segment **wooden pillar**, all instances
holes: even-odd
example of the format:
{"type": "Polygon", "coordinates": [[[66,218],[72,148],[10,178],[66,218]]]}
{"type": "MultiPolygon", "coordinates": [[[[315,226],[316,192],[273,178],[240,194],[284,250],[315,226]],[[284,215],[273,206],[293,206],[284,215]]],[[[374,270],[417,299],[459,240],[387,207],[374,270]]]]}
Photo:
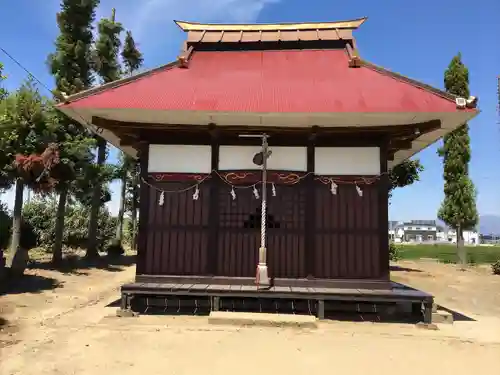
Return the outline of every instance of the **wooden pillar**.
{"type": "Polygon", "coordinates": [[[381,279],[390,280],[389,255],[388,221],[389,217],[388,213],[389,207],[389,192],[390,182],[388,174],[388,167],[387,163],[388,159],[388,154],[389,138],[383,138],[380,144],[380,173],[381,175],[378,183],[379,233],[379,244],[380,264],[379,268],[381,279]]]}
{"type": "Polygon", "coordinates": [[[149,211],[148,213],[149,202],[150,187],[142,182],[143,180],[147,181],[148,175],[149,142],[141,142],[139,148],[139,152],[140,178],[141,178],[140,185],[140,193],[139,212],[138,235],[137,258],[136,275],[147,273],[146,272],[146,261],[148,229],[149,211]]]}
{"type": "MultiPolygon", "coordinates": [[[[219,220],[219,191],[221,182],[218,176],[212,171],[212,177],[210,181],[210,192],[208,236],[207,247],[208,245],[207,253],[208,257],[207,272],[210,275],[217,275],[218,244],[219,220]]],[[[215,133],[212,137],[211,152],[211,171],[218,170],[219,160],[219,144],[215,133]]]]}
{"type": "Polygon", "coordinates": [[[315,238],[316,240],[315,231],[316,226],[315,221],[316,216],[315,209],[316,206],[315,201],[315,183],[314,179],[315,161],[315,141],[316,137],[315,134],[311,134],[307,147],[307,172],[310,173],[304,182],[306,186],[305,226],[305,264],[306,274],[308,278],[314,278],[315,270],[315,257],[316,249],[315,238]]]}

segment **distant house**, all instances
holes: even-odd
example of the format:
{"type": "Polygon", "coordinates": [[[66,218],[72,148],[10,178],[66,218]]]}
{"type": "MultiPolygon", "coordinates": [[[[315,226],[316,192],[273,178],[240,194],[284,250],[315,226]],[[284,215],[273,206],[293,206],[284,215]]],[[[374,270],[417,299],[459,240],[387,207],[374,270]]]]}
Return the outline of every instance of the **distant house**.
{"type": "Polygon", "coordinates": [[[493,245],[498,244],[500,243],[500,235],[496,234],[480,234],[479,237],[479,243],[484,244],[489,244],[493,245]]]}
{"type": "Polygon", "coordinates": [[[437,240],[437,225],[435,220],[414,220],[403,223],[403,232],[404,230],[403,242],[433,242],[437,240]]]}
{"type": "MultiPolygon", "coordinates": [[[[442,231],[438,232],[438,240],[444,242],[457,243],[457,234],[456,230],[450,228],[444,227],[442,231]]],[[[476,245],[480,243],[480,237],[478,231],[474,230],[467,230],[463,232],[464,242],[466,244],[472,245],[476,245]]]]}
{"type": "MultiPolygon", "coordinates": [[[[438,224],[436,220],[413,220],[405,222],[389,221],[389,239],[395,242],[402,243],[457,243],[457,235],[455,230],[446,227],[438,224]]],[[[475,245],[479,244],[479,235],[477,231],[464,231],[464,242],[467,244],[475,245]]]]}

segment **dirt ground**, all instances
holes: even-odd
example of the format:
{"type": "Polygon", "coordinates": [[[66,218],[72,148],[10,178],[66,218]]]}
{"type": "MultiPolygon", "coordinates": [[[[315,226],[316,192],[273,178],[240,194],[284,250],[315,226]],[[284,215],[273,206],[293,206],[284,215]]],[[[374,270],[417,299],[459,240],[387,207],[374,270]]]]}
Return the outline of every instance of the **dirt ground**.
{"type": "Polygon", "coordinates": [[[25,282],[13,291],[0,297],[0,327],[0,375],[87,374],[99,375],[110,374],[242,374],[304,374],[316,371],[346,374],[419,374],[423,372],[460,375],[497,373],[500,366],[500,277],[490,275],[488,268],[476,267],[463,272],[453,266],[429,262],[403,262],[393,265],[393,279],[433,293],[438,303],[453,311],[458,319],[454,325],[441,325],[437,331],[424,330],[408,324],[384,323],[324,322],[316,329],[237,327],[208,325],[204,317],[141,316],[137,318],[115,318],[116,307],[106,307],[118,298],[118,287],[134,277],[134,265],[120,265],[74,270],[63,273],[42,268],[30,269],[25,282]]]}

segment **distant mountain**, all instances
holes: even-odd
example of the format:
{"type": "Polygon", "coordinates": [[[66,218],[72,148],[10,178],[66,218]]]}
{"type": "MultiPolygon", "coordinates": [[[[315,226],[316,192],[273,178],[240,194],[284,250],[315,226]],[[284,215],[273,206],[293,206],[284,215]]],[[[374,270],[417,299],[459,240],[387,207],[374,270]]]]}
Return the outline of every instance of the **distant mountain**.
{"type": "MultiPolygon", "coordinates": [[[[479,224],[479,234],[491,234],[500,235],[500,216],[494,215],[480,215],[479,224]]],[[[436,221],[438,226],[447,227],[441,220],[437,219],[436,221]]]]}
{"type": "Polygon", "coordinates": [[[480,215],[479,226],[479,232],[482,234],[494,234],[499,235],[500,233],[500,216],[494,215],[482,215],[481,217],[480,215]]]}

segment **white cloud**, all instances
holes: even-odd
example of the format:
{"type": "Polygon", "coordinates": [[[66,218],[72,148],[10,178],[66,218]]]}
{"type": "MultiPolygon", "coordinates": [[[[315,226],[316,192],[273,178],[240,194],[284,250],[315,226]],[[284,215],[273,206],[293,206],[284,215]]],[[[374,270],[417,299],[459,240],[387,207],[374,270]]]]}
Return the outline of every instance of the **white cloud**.
{"type": "MultiPolygon", "coordinates": [[[[242,23],[255,22],[260,13],[265,6],[272,3],[276,3],[280,0],[183,0],[147,0],[137,4],[137,8],[133,12],[134,16],[134,20],[131,24],[132,28],[141,38],[157,27],[170,25],[173,19],[183,19],[200,22],[209,22],[242,23]]],[[[156,36],[161,38],[161,33],[156,36]]]]}
{"type": "Polygon", "coordinates": [[[181,34],[172,20],[185,20],[197,22],[249,23],[255,22],[263,9],[268,5],[280,2],[282,0],[140,0],[102,0],[97,13],[97,19],[110,16],[112,7],[116,7],[116,19],[123,24],[126,29],[131,29],[136,40],[147,58],[148,53],[155,53],[158,48],[163,48],[167,45],[181,49],[181,40],[177,37],[181,34]]]}

